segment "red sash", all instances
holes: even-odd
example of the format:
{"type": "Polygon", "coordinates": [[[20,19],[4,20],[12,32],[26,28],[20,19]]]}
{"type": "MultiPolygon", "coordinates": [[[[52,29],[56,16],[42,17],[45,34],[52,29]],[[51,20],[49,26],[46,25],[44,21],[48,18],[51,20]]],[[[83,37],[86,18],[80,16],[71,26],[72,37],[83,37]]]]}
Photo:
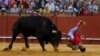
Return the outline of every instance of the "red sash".
{"type": "Polygon", "coordinates": [[[74,38],[72,42],[74,43],[72,44],[80,44],[78,43],[82,42],[82,38],[80,36],[76,31],[74,34],[74,38]]]}

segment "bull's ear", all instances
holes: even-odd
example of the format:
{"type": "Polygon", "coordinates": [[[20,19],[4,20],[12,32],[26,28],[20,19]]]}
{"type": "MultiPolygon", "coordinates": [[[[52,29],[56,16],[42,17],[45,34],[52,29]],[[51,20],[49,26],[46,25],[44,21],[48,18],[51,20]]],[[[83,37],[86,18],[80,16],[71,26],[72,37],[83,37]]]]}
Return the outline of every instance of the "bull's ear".
{"type": "Polygon", "coordinates": [[[57,33],[57,31],[56,30],[52,30],[52,33],[57,33]]]}

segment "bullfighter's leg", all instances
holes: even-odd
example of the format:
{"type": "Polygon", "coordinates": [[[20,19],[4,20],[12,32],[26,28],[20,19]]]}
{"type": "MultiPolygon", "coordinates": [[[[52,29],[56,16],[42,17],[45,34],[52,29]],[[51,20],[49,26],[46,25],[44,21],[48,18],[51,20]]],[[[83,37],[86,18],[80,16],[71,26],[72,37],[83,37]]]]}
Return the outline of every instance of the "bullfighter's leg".
{"type": "Polygon", "coordinates": [[[19,33],[13,33],[12,40],[8,47],[9,48],[5,48],[4,51],[7,51],[12,49],[13,42],[15,41],[16,37],[18,34],[19,33]]]}

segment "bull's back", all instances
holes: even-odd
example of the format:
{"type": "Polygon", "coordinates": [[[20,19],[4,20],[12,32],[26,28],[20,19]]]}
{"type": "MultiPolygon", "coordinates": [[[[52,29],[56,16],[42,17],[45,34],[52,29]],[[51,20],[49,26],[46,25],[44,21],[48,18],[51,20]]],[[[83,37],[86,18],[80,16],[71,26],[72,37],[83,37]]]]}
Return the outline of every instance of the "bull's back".
{"type": "Polygon", "coordinates": [[[27,31],[38,30],[42,30],[49,31],[50,30],[51,31],[52,26],[51,28],[52,23],[48,18],[40,16],[25,16],[20,18],[15,22],[15,23],[13,27],[13,28],[18,30],[19,31],[27,31]]]}
{"type": "Polygon", "coordinates": [[[32,27],[36,28],[34,27],[39,28],[42,26],[42,20],[44,20],[40,18],[42,17],[31,16],[27,16],[29,17],[22,17],[20,20],[21,23],[20,23],[23,29],[24,26],[24,28],[28,27],[29,28],[34,28],[32,27]]]}

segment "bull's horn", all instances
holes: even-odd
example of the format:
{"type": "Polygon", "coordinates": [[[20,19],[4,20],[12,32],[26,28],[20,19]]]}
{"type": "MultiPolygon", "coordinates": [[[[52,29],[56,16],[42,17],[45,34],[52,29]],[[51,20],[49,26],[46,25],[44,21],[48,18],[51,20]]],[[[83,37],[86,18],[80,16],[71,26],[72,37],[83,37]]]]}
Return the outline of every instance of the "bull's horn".
{"type": "Polygon", "coordinates": [[[57,31],[56,30],[52,30],[52,33],[57,33],[57,31]]]}

